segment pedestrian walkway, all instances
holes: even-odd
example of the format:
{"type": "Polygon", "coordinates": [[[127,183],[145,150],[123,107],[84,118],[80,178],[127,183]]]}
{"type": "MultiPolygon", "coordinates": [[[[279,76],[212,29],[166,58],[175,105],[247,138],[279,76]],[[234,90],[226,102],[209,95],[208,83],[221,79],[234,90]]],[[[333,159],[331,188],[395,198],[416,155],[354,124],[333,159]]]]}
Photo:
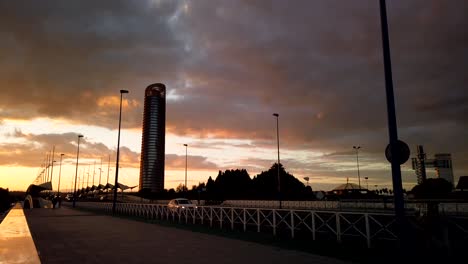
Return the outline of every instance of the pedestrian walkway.
{"type": "Polygon", "coordinates": [[[246,241],[238,240],[153,224],[105,215],[100,215],[64,207],[57,209],[40,209],[24,210],[42,263],[171,263],[175,264],[184,263],[282,263],[316,263],[345,263],[343,261],[298,251],[288,250],[246,241]]]}

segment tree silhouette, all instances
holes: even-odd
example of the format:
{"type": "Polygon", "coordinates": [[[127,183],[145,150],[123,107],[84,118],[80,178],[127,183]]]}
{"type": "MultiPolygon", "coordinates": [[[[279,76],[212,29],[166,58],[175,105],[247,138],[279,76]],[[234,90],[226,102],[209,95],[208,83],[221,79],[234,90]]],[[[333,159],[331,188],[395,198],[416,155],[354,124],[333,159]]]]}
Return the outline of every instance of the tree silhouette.
{"type": "MultiPolygon", "coordinates": [[[[253,180],[253,187],[258,198],[269,199],[278,199],[278,165],[276,162],[268,171],[264,171],[257,175],[253,180]]],[[[285,171],[284,167],[280,163],[279,166],[280,178],[282,199],[295,199],[303,196],[306,191],[305,185],[292,175],[285,171]]]]}
{"type": "Polygon", "coordinates": [[[451,183],[450,183],[444,179],[440,178],[431,178],[426,180],[422,183],[415,186],[411,191],[416,198],[446,198],[451,192],[453,187],[451,183]]]}
{"type": "Polygon", "coordinates": [[[249,193],[251,186],[251,179],[248,173],[245,169],[227,170],[225,172],[219,171],[218,175],[215,181],[216,191],[218,198],[223,199],[238,199],[245,198],[249,193]]]}
{"type": "Polygon", "coordinates": [[[178,193],[187,192],[187,190],[188,190],[186,186],[185,187],[182,183],[180,184],[176,187],[176,192],[178,193]]]}

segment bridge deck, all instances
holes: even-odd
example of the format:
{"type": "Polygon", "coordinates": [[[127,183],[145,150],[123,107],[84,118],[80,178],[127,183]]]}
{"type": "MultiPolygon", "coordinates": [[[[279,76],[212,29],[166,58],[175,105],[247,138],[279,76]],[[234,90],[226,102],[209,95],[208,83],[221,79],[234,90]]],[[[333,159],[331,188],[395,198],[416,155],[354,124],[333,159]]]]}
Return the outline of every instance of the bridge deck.
{"type": "Polygon", "coordinates": [[[343,261],[298,251],[287,250],[265,245],[179,229],[109,216],[95,214],[67,208],[58,209],[34,209],[25,211],[29,226],[41,259],[42,263],[185,263],[313,263],[344,263],[343,261]]]}

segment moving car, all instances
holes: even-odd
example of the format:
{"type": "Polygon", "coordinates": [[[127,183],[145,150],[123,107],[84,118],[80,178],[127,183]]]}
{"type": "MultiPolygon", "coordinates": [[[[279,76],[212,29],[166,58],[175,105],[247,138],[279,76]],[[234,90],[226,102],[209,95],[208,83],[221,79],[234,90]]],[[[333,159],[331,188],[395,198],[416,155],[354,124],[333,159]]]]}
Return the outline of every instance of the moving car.
{"type": "Polygon", "coordinates": [[[170,201],[169,202],[167,206],[170,209],[187,209],[196,208],[198,207],[189,200],[185,198],[178,198],[170,201]]]}

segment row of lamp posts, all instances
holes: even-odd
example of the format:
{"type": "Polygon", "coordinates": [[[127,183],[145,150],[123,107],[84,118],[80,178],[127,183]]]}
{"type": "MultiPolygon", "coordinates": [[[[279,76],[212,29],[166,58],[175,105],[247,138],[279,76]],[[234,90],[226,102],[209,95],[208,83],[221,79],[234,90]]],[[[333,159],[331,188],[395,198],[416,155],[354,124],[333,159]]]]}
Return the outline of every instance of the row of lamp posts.
{"type": "MultiPolygon", "coordinates": [[[[116,171],[115,178],[114,193],[113,200],[112,213],[115,214],[116,202],[117,197],[118,179],[119,167],[120,145],[120,138],[121,126],[122,104],[123,94],[129,93],[128,92],[128,90],[120,90],[120,96],[121,94],[120,101],[119,116],[118,137],[117,147],[116,164],[116,171]]],[[[75,180],[73,196],[73,207],[77,206],[76,205],[76,198],[77,196],[76,189],[78,170],[79,159],[79,155],[80,139],[84,136],[80,134],[78,135],[77,148],[76,170],[75,173],[75,180]]]]}

